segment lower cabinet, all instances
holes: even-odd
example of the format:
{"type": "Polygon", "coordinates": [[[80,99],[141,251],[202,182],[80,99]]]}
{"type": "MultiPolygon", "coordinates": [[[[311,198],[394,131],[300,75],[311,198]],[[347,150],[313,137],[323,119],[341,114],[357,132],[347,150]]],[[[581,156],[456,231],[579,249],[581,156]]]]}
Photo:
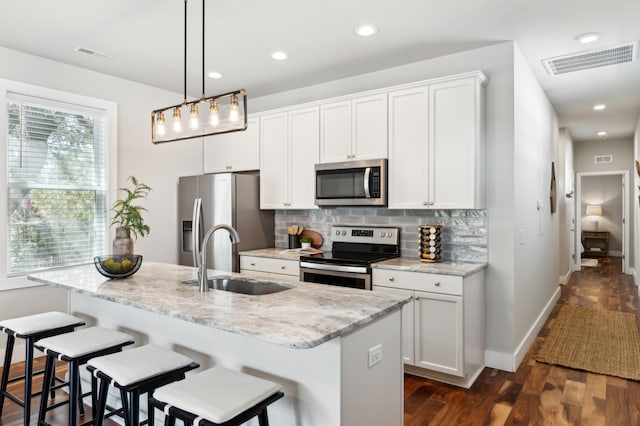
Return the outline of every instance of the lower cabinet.
{"type": "Polygon", "coordinates": [[[406,372],[463,387],[469,388],[484,366],[484,271],[477,272],[466,277],[376,268],[373,272],[373,290],[412,296],[412,301],[403,307],[403,343],[402,351],[406,372]]]}
{"type": "Polygon", "coordinates": [[[262,257],[256,256],[240,256],[240,272],[249,275],[253,275],[257,277],[270,278],[268,277],[276,278],[282,275],[299,277],[299,261],[295,260],[262,257]]]}

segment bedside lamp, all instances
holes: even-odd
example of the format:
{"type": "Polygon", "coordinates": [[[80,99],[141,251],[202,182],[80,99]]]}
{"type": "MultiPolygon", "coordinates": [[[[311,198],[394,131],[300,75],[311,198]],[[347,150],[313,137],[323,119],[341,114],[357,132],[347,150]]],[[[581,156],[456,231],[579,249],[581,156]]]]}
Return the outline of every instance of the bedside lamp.
{"type": "Polygon", "coordinates": [[[602,206],[600,205],[588,205],[586,209],[586,216],[595,216],[592,220],[592,222],[594,226],[594,230],[597,231],[598,229],[598,223],[597,216],[602,216],[602,206]]]}

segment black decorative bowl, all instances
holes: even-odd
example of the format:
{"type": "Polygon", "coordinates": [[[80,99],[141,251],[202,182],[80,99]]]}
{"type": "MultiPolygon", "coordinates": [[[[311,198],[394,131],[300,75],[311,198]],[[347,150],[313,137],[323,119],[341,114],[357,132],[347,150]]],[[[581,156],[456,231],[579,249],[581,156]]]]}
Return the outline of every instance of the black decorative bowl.
{"type": "Polygon", "coordinates": [[[142,263],[143,255],[112,255],[94,256],[94,264],[99,273],[108,278],[115,279],[119,279],[126,278],[134,274],[140,267],[142,263]]]}

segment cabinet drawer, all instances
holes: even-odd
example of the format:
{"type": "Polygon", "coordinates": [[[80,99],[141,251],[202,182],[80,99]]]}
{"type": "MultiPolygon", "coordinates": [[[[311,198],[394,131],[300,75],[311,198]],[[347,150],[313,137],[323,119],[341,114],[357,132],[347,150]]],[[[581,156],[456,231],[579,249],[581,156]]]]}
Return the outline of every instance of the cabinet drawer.
{"type": "Polygon", "coordinates": [[[254,271],[287,275],[295,276],[299,276],[299,262],[294,260],[289,260],[270,258],[247,256],[241,256],[240,263],[241,272],[246,271],[254,271]]]}
{"type": "Polygon", "coordinates": [[[463,278],[458,276],[413,272],[385,269],[374,268],[372,274],[372,281],[373,285],[396,288],[445,294],[458,295],[463,295],[463,278]]]}

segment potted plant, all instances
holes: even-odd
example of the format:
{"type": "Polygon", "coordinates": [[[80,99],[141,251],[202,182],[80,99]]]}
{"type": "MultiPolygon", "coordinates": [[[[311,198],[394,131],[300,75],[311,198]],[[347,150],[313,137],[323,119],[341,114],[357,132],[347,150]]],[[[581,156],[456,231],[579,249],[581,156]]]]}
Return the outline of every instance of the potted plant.
{"type": "Polygon", "coordinates": [[[310,237],[306,236],[302,236],[300,239],[301,246],[303,249],[306,248],[310,248],[311,246],[312,240],[310,237]]]}
{"type": "Polygon", "coordinates": [[[129,176],[128,180],[133,184],[133,188],[119,188],[120,191],[124,191],[126,195],[124,198],[115,201],[111,210],[115,213],[111,225],[117,225],[116,230],[116,237],[113,242],[113,255],[133,255],[133,241],[131,234],[137,239],[138,235],[142,237],[150,233],[150,227],[144,223],[142,212],[147,210],[144,207],[133,204],[135,200],[142,199],[146,199],[151,189],[148,185],[140,182],[133,176],[129,176]]]}

